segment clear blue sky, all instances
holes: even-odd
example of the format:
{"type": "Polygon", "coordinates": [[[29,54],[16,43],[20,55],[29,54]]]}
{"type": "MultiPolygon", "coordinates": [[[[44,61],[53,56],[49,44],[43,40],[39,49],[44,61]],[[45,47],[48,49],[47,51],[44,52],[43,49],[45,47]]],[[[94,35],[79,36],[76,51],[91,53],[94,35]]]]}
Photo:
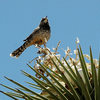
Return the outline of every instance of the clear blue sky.
{"type": "MultiPolygon", "coordinates": [[[[29,80],[24,77],[20,71],[20,70],[24,70],[29,72],[31,73],[29,69],[27,68],[26,63],[31,60],[38,55],[36,54],[37,50],[34,46],[33,46],[29,48],[17,59],[11,58],[9,55],[10,53],[22,44],[24,39],[37,27],[42,17],[48,16],[49,21],[51,26],[52,36],[51,34],[51,39],[48,41],[47,46],[51,49],[56,46],[56,45],[60,39],[61,41],[61,45],[59,49],[63,55],[63,52],[61,48],[66,49],[67,45],[68,46],[74,50],[75,48],[75,41],[76,37],[79,37],[81,45],[83,49],[83,52],[89,54],[89,47],[91,44],[93,51],[95,59],[96,57],[97,59],[100,52],[100,0],[0,0],[0,83],[3,83],[7,85],[13,86],[13,84],[11,84],[6,80],[5,80],[3,76],[8,76],[8,77],[20,82],[23,83],[23,81],[27,80],[29,80]]],[[[10,98],[0,93],[0,100],[11,100],[10,98]]],[[[4,90],[7,91],[6,89],[0,86],[0,90],[4,90]]]]}

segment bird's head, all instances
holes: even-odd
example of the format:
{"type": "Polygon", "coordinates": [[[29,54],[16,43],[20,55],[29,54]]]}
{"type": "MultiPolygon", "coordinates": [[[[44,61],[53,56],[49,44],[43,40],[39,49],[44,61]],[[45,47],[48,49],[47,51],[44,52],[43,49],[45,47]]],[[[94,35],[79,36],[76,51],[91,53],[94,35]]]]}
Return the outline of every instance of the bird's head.
{"type": "Polygon", "coordinates": [[[45,23],[43,24],[48,23],[48,20],[47,16],[41,19],[41,23],[45,23]]]}
{"type": "Polygon", "coordinates": [[[49,27],[49,24],[47,16],[43,18],[42,18],[39,26],[42,27],[49,27]]]}

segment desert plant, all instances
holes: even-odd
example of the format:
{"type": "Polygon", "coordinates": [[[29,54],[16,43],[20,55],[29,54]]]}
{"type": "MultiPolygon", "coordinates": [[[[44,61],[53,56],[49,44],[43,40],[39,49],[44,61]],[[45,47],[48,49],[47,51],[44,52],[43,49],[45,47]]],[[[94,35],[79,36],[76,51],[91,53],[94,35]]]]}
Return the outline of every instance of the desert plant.
{"type": "Polygon", "coordinates": [[[56,48],[53,48],[53,50],[55,51],[51,52],[48,47],[44,48],[39,47],[39,51],[37,52],[41,55],[32,60],[36,61],[35,62],[33,67],[28,64],[27,65],[34,73],[35,71],[35,76],[32,75],[25,71],[22,71],[23,74],[27,77],[33,80],[36,84],[35,84],[31,82],[25,82],[27,83],[32,87],[36,89],[41,91],[41,93],[38,93],[29,88],[24,86],[18,82],[15,81],[7,77],[5,77],[6,79],[15,84],[19,87],[17,88],[12,88],[3,84],[0,84],[3,86],[14,92],[6,92],[0,91],[1,92],[6,95],[10,97],[15,100],[17,100],[20,98],[26,100],[99,100],[100,98],[100,58],[99,56],[99,60],[95,59],[93,59],[91,47],[90,48],[90,56],[85,54],[83,54],[81,47],[79,44],[79,40],[77,40],[76,43],[76,50],[74,50],[75,58],[73,57],[71,57],[71,49],[67,48],[67,50],[65,50],[65,57],[61,58],[61,56],[58,51],[57,52],[60,42],[58,44],[56,48]]]}

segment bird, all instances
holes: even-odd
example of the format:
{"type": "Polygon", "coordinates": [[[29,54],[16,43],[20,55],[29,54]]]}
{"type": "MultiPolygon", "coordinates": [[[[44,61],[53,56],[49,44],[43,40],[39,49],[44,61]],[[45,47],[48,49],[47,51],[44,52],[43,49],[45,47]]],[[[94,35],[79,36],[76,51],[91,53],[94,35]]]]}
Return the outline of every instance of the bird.
{"type": "Polygon", "coordinates": [[[42,46],[40,45],[45,45],[48,40],[49,40],[51,35],[51,31],[49,23],[47,16],[45,17],[43,17],[40,22],[39,26],[35,29],[34,30],[25,40],[22,41],[24,41],[23,45],[22,45],[17,49],[10,54],[11,57],[15,57],[18,58],[22,53],[25,49],[33,45],[42,46]]]}

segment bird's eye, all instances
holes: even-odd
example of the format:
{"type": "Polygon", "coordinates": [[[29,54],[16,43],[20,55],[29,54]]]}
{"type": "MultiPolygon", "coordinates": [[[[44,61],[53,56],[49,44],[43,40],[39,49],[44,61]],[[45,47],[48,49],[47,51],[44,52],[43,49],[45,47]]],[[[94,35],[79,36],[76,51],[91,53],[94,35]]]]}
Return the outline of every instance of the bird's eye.
{"type": "Polygon", "coordinates": [[[46,20],[44,19],[46,18],[42,18],[42,21],[46,20]]]}
{"type": "Polygon", "coordinates": [[[46,23],[48,22],[47,16],[46,18],[42,18],[41,22],[46,23]]]}

